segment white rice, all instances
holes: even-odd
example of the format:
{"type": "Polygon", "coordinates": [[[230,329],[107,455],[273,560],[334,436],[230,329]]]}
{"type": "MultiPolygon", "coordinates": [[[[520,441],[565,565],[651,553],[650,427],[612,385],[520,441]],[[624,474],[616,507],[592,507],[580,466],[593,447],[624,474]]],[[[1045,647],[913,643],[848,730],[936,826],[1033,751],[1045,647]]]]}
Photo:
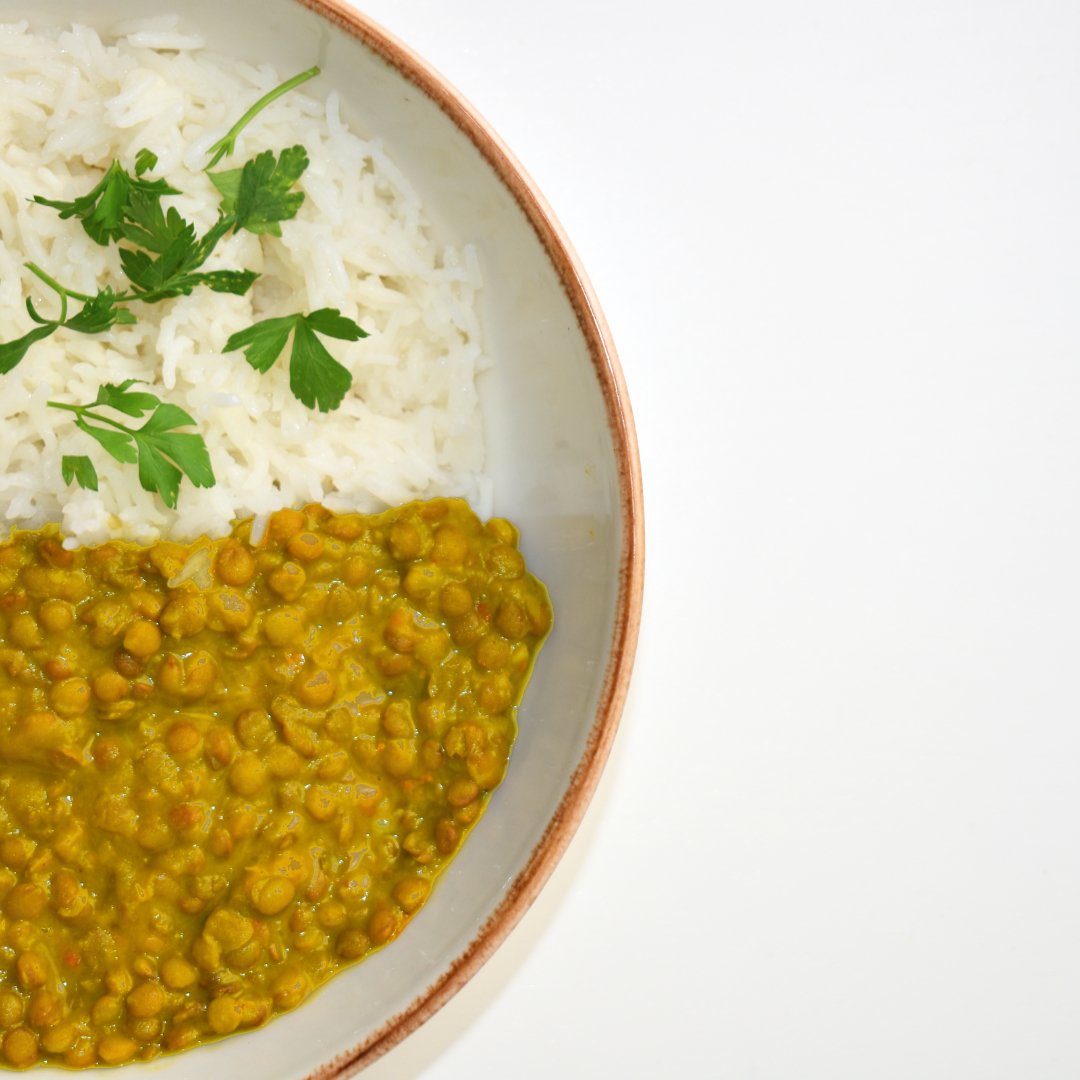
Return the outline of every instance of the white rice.
{"type": "MultiPolygon", "coordinates": [[[[300,184],[307,197],[296,219],[282,223],[283,237],[230,236],[220,243],[207,268],[251,268],[263,275],[244,298],[198,289],[191,295],[153,305],[134,304],[139,321],[94,338],[64,330],[34,345],[17,369],[0,377],[0,507],[11,526],[32,527],[56,520],[74,543],[222,535],[235,519],[318,500],[335,509],[375,510],[422,496],[463,495],[484,515],[490,511],[475,377],[485,367],[475,307],[480,275],[474,251],[438,246],[431,239],[419,198],[374,138],[361,138],[342,123],[336,94],[318,98],[318,80],[278,99],[247,128],[220,169],[238,166],[256,153],[302,143],[312,161],[300,184]],[[135,467],[118,464],[47,400],[90,403],[102,382],[143,379],[158,396],[189,411],[206,441],[218,483],[208,490],[183,481],[175,512],[139,486],[135,467]],[[269,374],[258,374],[238,352],[221,353],[228,336],[259,319],[335,306],[371,334],[355,343],[323,339],[331,353],[353,373],[353,387],[340,409],[327,415],[309,410],[289,392],[287,348],[269,374]],[[101,477],[98,493],[66,486],[60,474],[63,454],[88,454],[101,477]]],[[[28,294],[43,312],[56,312],[56,297],[22,266],[32,260],[69,288],[92,294],[105,284],[125,287],[115,246],[100,247],[73,221],[30,201],[35,194],[67,201],[90,190],[114,158],[132,169],[137,151],[147,146],[160,157],[155,172],[185,194],[169,201],[202,232],[215,221],[219,198],[203,171],[209,148],[256,99],[292,74],[214,57],[176,18],[127,21],[103,37],[83,26],[41,35],[24,23],[0,25],[0,341],[11,341],[33,328],[24,305],[28,294]]]]}

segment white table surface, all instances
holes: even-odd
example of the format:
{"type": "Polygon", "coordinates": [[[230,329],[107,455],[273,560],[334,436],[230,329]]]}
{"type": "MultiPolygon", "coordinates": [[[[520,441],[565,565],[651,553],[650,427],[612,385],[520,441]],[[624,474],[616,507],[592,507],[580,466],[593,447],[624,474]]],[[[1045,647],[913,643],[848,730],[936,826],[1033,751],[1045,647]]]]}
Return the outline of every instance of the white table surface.
{"type": "Polygon", "coordinates": [[[1080,139],[1080,6],[1070,0],[761,0],[757,2],[554,0],[531,6],[496,0],[367,0],[359,6],[425,56],[493,123],[547,196],[581,255],[612,325],[636,411],[648,504],[646,602],[635,678],[616,747],[588,817],[547,889],[493,960],[439,1015],[365,1074],[372,1079],[691,1077],[773,1080],[1068,1078],[1080,1077],[1080,668],[1080,139]]]}

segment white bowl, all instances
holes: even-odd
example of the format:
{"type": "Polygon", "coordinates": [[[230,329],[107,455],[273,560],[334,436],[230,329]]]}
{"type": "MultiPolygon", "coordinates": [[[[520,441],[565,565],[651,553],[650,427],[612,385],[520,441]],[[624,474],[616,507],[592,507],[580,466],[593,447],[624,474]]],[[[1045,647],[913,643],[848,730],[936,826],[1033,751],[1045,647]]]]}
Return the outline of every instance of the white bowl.
{"type": "Polygon", "coordinates": [[[217,52],[295,72],[318,62],[323,70],[317,91],[340,90],[346,119],[363,132],[379,136],[419,191],[439,238],[478,247],[485,281],[482,308],[487,347],[499,364],[481,383],[497,512],[519,523],[529,567],[549,585],[557,625],[541,656],[519,715],[520,733],[506,778],[463,850],[402,936],[383,951],[336,977],[303,1006],[257,1030],[152,1063],[125,1067],[129,1075],[180,1078],[237,1076],[330,1078],[349,1075],[390,1048],[442,1005],[491,954],[539,892],[583,814],[611,745],[628,683],[640,612],[643,566],[640,478],[631,414],[614,350],[590,287],[549,209],[494,133],[445,82],[404,46],[351,9],[331,0],[142,0],[134,13],[129,0],[39,0],[33,5],[0,0],[0,21],[28,19],[38,27],[78,21],[104,31],[117,20],[178,10],[217,52]]]}

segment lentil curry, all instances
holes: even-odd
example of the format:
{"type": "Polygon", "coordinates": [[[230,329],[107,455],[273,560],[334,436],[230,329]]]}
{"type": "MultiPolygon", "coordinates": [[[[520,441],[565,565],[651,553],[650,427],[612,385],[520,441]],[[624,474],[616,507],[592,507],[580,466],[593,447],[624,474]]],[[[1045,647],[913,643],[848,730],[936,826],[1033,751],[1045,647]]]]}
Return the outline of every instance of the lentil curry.
{"type": "Polygon", "coordinates": [[[545,590],[525,569],[514,527],[499,518],[482,525],[462,501],[435,499],[371,517],[333,514],[318,505],[272,514],[262,542],[253,545],[249,521],[224,540],[65,550],[55,529],[17,533],[0,550],[0,1044],[7,1064],[116,1064],[182,1048],[264,1022],[275,1012],[292,1008],[343,966],[393,939],[421,905],[504,773],[515,731],[514,714],[552,614],[545,590]]]}

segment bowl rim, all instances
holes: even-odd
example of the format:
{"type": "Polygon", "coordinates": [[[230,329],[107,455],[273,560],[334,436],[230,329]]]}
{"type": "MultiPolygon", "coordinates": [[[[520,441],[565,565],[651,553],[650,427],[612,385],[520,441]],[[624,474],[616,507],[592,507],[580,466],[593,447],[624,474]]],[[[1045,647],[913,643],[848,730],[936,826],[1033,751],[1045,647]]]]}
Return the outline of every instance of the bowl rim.
{"type": "Polygon", "coordinates": [[[411,1003],[359,1043],[310,1072],[305,1080],[344,1080],[376,1061],[432,1016],[466,984],[511,932],[536,898],[568,846],[590,802],[611,749],[629,688],[643,600],[644,560],[644,525],[641,469],[632,410],[614,342],[592,286],[564,230],[534,182],[493,129],[445,77],[398,38],[344,0],[292,0],[352,35],[396,70],[442,110],[479,151],[521,208],[553,265],[572,306],[585,341],[603,397],[618,470],[622,550],[613,633],[598,706],[584,750],[560,802],[524,867],[513,879],[504,897],[466,948],[435,981],[415,997],[411,1003]]]}

